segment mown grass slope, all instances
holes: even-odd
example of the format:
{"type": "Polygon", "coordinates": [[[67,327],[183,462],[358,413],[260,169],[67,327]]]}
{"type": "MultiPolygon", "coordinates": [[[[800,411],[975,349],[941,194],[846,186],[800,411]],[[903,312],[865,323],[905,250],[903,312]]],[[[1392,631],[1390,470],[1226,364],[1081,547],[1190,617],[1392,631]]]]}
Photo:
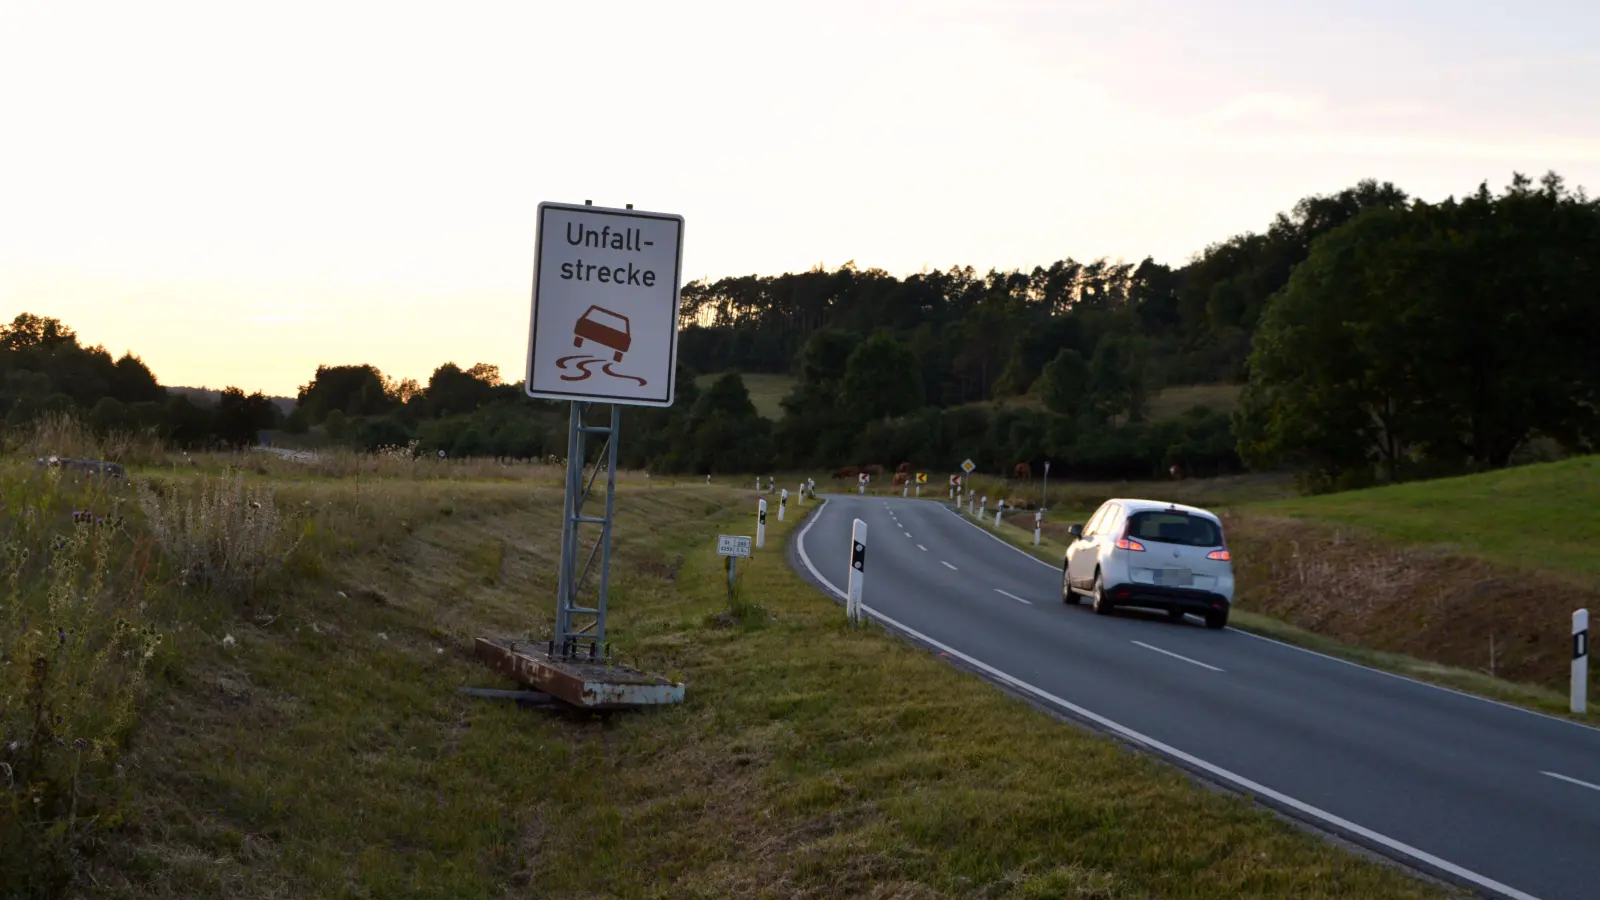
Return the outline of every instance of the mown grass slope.
{"type": "MultiPolygon", "coordinates": [[[[758,415],[776,422],[783,417],[783,412],[780,403],[792,390],[797,380],[794,376],[785,374],[751,373],[740,373],[758,415]]],[[[696,379],[696,386],[702,390],[709,387],[721,374],[700,375],[696,379]]]]}
{"type": "Polygon", "coordinates": [[[1407,544],[1443,546],[1504,565],[1569,576],[1600,586],[1600,457],[1587,456],[1466,476],[1262,504],[1255,511],[1295,519],[1344,525],[1407,544]]]}

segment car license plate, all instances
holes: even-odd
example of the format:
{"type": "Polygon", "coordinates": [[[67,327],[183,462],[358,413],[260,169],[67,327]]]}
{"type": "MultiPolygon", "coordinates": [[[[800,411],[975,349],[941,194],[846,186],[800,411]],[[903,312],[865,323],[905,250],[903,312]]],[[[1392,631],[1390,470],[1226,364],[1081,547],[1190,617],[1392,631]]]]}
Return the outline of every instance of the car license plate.
{"type": "Polygon", "coordinates": [[[1179,569],[1169,568],[1156,571],[1157,583],[1166,586],[1190,586],[1192,579],[1192,572],[1187,569],[1179,569]]]}

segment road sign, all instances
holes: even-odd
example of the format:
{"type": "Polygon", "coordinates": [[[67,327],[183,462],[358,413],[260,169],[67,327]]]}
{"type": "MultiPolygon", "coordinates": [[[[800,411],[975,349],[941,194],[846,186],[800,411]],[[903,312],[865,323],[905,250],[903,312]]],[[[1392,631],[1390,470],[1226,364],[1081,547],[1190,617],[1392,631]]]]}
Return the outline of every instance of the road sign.
{"type": "Polygon", "coordinates": [[[927,483],[927,473],[916,473],[916,483],[921,484],[927,483]]]}
{"type": "Polygon", "coordinates": [[[670,406],[674,400],[683,226],[681,215],[545,202],[538,205],[533,297],[526,388],[529,397],[651,406],[670,406]]]}
{"type": "Polygon", "coordinates": [[[968,458],[960,465],[964,472],[970,474],[976,467],[972,460],[968,458]]]}
{"type": "Polygon", "coordinates": [[[961,481],[961,476],[957,475],[950,475],[949,478],[949,484],[952,486],[959,486],[961,481]]]}
{"type": "Polygon", "coordinates": [[[858,474],[858,479],[859,483],[864,484],[868,483],[869,479],[868,473],[863,472],[858,474]]]}
{"type": "Polygon", "coordinates": [[[747,557],[751,556],[751,538],[747,536],[740,536],[718,535],[718,554],[724,556],[747,557]]]}

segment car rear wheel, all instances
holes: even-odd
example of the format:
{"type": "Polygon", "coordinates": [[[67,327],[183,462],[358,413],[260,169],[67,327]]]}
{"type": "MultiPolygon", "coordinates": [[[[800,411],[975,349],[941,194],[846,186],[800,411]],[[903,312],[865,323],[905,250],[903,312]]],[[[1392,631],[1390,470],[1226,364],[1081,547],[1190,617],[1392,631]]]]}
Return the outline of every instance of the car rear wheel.
{"type": "Polygon", "coordinates": [[[1063,572],[1062,593],[1062,599],[1065,604],[1072,605],[1078,605],[1081,599],[1077,593],[1071,589],[1068,571],[1064,566],[1063,572]]]}
{"type": "Polygon", "coordinates": [[[1208,629],[1222,629],[1227,625],[1229,617],[1229,612],[1225,609],[1208,612],[1205,617],[1205,624],[1208,629]]]}
{"type": "Polygon", "coordinates": [[[1112,605],[1110,601],[1105,595],[1101,574],[1097,570],[1094,580],[1092,590],[1092,609],[1096,614],[1107,615],[1112,612],[1112,605]]]}

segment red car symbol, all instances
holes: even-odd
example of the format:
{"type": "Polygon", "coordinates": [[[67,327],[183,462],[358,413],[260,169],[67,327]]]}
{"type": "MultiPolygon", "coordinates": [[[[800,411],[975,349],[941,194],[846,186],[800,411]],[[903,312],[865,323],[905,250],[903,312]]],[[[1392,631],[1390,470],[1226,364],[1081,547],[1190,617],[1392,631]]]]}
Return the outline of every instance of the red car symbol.
{"type": "Polygon", "coordinates": [[[613,350],[614,361],[620,362],[631,345],[631,337],[628,318],[609,310],[593,305],[576,321],[574,346],[581,348],[585,340],[590,340],[613,350]]]}

